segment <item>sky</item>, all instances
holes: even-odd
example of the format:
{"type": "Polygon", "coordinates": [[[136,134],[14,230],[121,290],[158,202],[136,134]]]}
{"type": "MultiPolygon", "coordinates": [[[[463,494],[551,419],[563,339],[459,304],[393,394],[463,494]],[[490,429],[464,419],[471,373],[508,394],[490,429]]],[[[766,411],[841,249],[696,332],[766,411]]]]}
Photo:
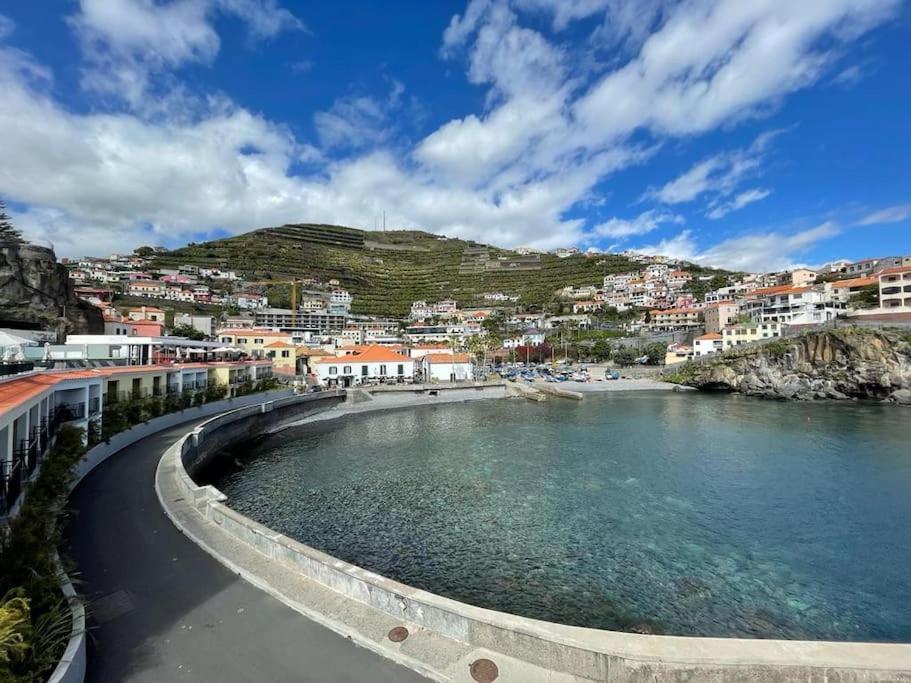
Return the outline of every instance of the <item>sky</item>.
{"type": "Polygon", "coordinates": [[[0,0],[0,197],[28,239],[51,241],[60,257],[125,252],[144,244],[170,247],[293,221],[375,228],[418,229],[502,246],[650,252],[738,270],[776,270],[800,264],[911,253],[911,3],[907,0],[427,0],[305,2],[291,0],[0,0]]]}

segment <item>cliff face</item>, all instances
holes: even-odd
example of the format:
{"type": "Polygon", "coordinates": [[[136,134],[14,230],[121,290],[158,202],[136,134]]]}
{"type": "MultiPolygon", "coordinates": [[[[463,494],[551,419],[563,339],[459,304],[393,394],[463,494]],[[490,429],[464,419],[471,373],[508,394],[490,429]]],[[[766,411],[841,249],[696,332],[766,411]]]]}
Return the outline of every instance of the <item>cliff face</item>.
{"type": "Polygon", "coordinates": [[[675,381],[700,389],[730,391],[771,398],[807,400],[818,399],[888,399],[904,404],[911,396],[911,340],[891,333],[856,329],[844,329],[808,333],[792,339],[776,340],[766,345],[743,350],[735,349],[703,363],[694,363],[681,369],[675,381]]]}
{"type": "Polygon", "coordinates": [[[65,267],[57,263],[53,250],[46,247],[24,243],[0,242],[0,327],[24,323],[40,325],[42,329],[54,331],[61,342],[66,334],[81,334],[103,333],[104,325],[100,310],[80,300],[76,297],[65,267]]]}

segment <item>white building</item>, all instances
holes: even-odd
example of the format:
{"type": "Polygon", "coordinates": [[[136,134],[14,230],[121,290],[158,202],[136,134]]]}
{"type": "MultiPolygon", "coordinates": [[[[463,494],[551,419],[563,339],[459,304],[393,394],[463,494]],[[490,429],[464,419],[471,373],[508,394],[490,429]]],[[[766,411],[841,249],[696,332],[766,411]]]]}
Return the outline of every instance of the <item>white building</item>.
{"type": "Polygon", "coordinates": [[[839,313],[845,309],[845,304],[835,301],[820,288],[806,287],[789,287],[785,288],[772,288],[768,292],[754,291],[761,303],[759,318],[760,322],[777,322],[792,325],[810,325],[823,323],[835,319],[839,313]]]}
{"type": "Polygon", "coordinates": [[[712,354],[723,350],[723,335],[716,332],[712,332],[696,338],[693,345],[693,353],[694,357],[699,357],[712,354]]]}
{"type": "Polygon", "coordinates": [[[248,310],[253,310],[268,307],[268,298],[263,295],[246,293],[244,294],[239,294],[233,297],[233,301],[239,309],[248,310]]]}
{"type": "Polygon", "coordinates": [[[339,386],[346,387],[380,381],[413,382],[415,361],[386,347],[375,344],[358,353],[346,356],[333,358],[326,357],[315,359],[311,364],[320,384],[327,386],[339,386]]]}
{"type": "Polygon", "coordinates": [[[464,353],[431,353],[423,356],[421,360],[423,377],[427,381],[451,382],[470,381],[474,379],[474,363],[471,355],[464,353]]]}
{"type": "Polygon", "coordinates": [[[879,276],[880,308],[885,309],[911,308],[911,265],[885,269],[879,276]]]}

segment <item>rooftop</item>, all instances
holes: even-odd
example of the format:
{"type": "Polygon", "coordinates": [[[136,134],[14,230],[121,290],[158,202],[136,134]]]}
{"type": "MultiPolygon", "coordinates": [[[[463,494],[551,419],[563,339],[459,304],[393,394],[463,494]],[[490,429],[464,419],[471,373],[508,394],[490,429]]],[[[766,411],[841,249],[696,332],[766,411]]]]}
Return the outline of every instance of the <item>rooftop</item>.
{"type": "Polygon", "coordinates": [[[315,363],[362,362],[410,362],[412,359],[398,353],[385,346],[374,344],[361,351],[348,356],[328,358],[320,358],[314,361],[315,363]]]}
{"type": "Polygon", "coordinates": [[[427,354],[425,357],[428,363],[433,364],[458,363],[470,363],[472,360],[470,354],[464,353],[456,353],[452,354],[427,354]]]}

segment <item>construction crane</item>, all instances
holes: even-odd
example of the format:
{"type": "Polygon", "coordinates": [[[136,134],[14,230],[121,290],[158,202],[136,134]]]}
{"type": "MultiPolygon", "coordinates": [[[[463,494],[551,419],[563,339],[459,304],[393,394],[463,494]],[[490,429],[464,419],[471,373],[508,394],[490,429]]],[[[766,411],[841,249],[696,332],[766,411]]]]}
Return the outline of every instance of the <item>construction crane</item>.
{"type": "Polygon", "coordinates": [[[298,291],[298,285],[300,281],[296,277],[289,280],[274,280],[254,282],[248,282],[247,285],[272,285],[291,284],[291,294],[290,298],[292,326],[296,328],[298,321],[298,312],[299,308],[298,291]]]}

